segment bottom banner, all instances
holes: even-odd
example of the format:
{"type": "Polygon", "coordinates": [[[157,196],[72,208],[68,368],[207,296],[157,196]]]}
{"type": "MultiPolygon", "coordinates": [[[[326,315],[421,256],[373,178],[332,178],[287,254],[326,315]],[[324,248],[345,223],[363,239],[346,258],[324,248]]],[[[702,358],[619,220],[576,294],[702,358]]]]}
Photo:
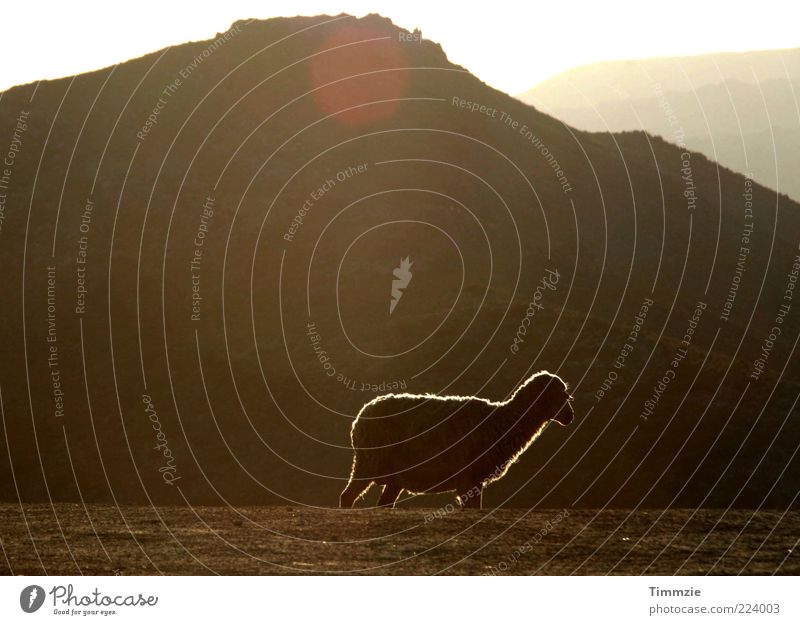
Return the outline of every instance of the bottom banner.
{"type": "Polygon", "coordinates": [[[490,623],[504,618],[531,621],[551,618],[584,619],[618,624],[701,622],[728,623],[799,623],[796,578],[754,577],[418,577],[79,577],[23,578],[0,578],[0,623],[91,621],[95,618],[116,623],[177,623],[195,617],[211,623],[214,619],[257,619],[261,622],[320,622],[375,623],[407,623],[416,618],[428,623],[435,619],[455,618],[460,623],[490,623]]]}

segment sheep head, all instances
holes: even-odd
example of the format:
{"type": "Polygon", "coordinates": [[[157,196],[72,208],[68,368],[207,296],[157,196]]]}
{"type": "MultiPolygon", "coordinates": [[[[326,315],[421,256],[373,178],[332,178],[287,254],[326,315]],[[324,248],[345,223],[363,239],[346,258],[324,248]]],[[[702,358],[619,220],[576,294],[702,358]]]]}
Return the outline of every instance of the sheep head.
{"type": "Polygon", "coordinates": [[[518,391],[518,395],[523,395],[518,399],[532,406],[536,405],[537,411],[542,410],[549,415],[548,419],[556,422],[563,426],[568,426],[574,419],[574,414],[571,403],[572,399],[566,383],[558,376],[542,370],[530,377],[518,391]]]}

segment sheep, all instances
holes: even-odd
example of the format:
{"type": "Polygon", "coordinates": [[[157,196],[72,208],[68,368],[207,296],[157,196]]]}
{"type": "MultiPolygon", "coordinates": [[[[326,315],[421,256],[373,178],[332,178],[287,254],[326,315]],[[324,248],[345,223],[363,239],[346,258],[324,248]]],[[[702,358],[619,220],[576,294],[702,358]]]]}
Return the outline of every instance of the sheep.
{"type": "Polygon", "coordinates": [[[509,468],[542,432],[551,420],[567,427],[574,418],[568,386],[556,375],[542,371],[528,378],[507,400],[498,402],[470,396],[439,396],[431,394],[389,394],[376,397],[362,407],[352,425],[351,440],[354,453],[349,482],[340,495],[340,507],[349,508],[374,482],[384,486],[377,506],[393,506],[403,489],[415,494],[456,491],[461,508],[481,508],[482,490],[486,485],[503,477],[509,468]]]}

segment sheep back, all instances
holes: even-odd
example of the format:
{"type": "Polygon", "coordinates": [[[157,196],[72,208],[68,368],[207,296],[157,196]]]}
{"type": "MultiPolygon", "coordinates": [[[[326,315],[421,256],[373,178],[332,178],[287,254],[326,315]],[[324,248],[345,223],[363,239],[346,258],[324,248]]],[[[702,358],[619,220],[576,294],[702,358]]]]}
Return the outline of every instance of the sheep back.
{"type": "Polygon", "coordinates": [[[353,477],[387,484],[391,483],[414,493],[437,492],[463,489],[499,478],[504,474],[510,459],[519,448],[514,448],[513,435],[503,423],[498,405],[479,398],[441,398],[433,396],[403,394],[378,397],[364,406],[353,425],[351,436],[354,452],[353,477]]]}

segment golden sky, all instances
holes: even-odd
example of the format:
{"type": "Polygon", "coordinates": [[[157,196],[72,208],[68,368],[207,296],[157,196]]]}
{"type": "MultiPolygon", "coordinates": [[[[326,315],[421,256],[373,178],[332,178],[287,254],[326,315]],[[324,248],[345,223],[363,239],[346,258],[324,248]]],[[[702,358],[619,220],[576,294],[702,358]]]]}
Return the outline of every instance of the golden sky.
{"type": "Polygon", "coordinates": [[[359,16],[376,11],[408,29],[421,28],[424,37],[441,43],[450,60],[465,67],[488,84],[515,95],[568,68],[598,61],[717,52],[800,47],[796,0],[657,2],[650,0],[606,0],[593,2],[569,0],[530,0],[517,2],[410,0],[295,0],[224,0],[220,2],[132,0],[113,2],[46,0],[35,3],[6,0],[2,6],[4,59],[0,89],[42,78],[54,78],[97,69],[174,44],[207,38],[227,29],[234,20],[300,14],[306,15],[350,13],[359,16]]]}

